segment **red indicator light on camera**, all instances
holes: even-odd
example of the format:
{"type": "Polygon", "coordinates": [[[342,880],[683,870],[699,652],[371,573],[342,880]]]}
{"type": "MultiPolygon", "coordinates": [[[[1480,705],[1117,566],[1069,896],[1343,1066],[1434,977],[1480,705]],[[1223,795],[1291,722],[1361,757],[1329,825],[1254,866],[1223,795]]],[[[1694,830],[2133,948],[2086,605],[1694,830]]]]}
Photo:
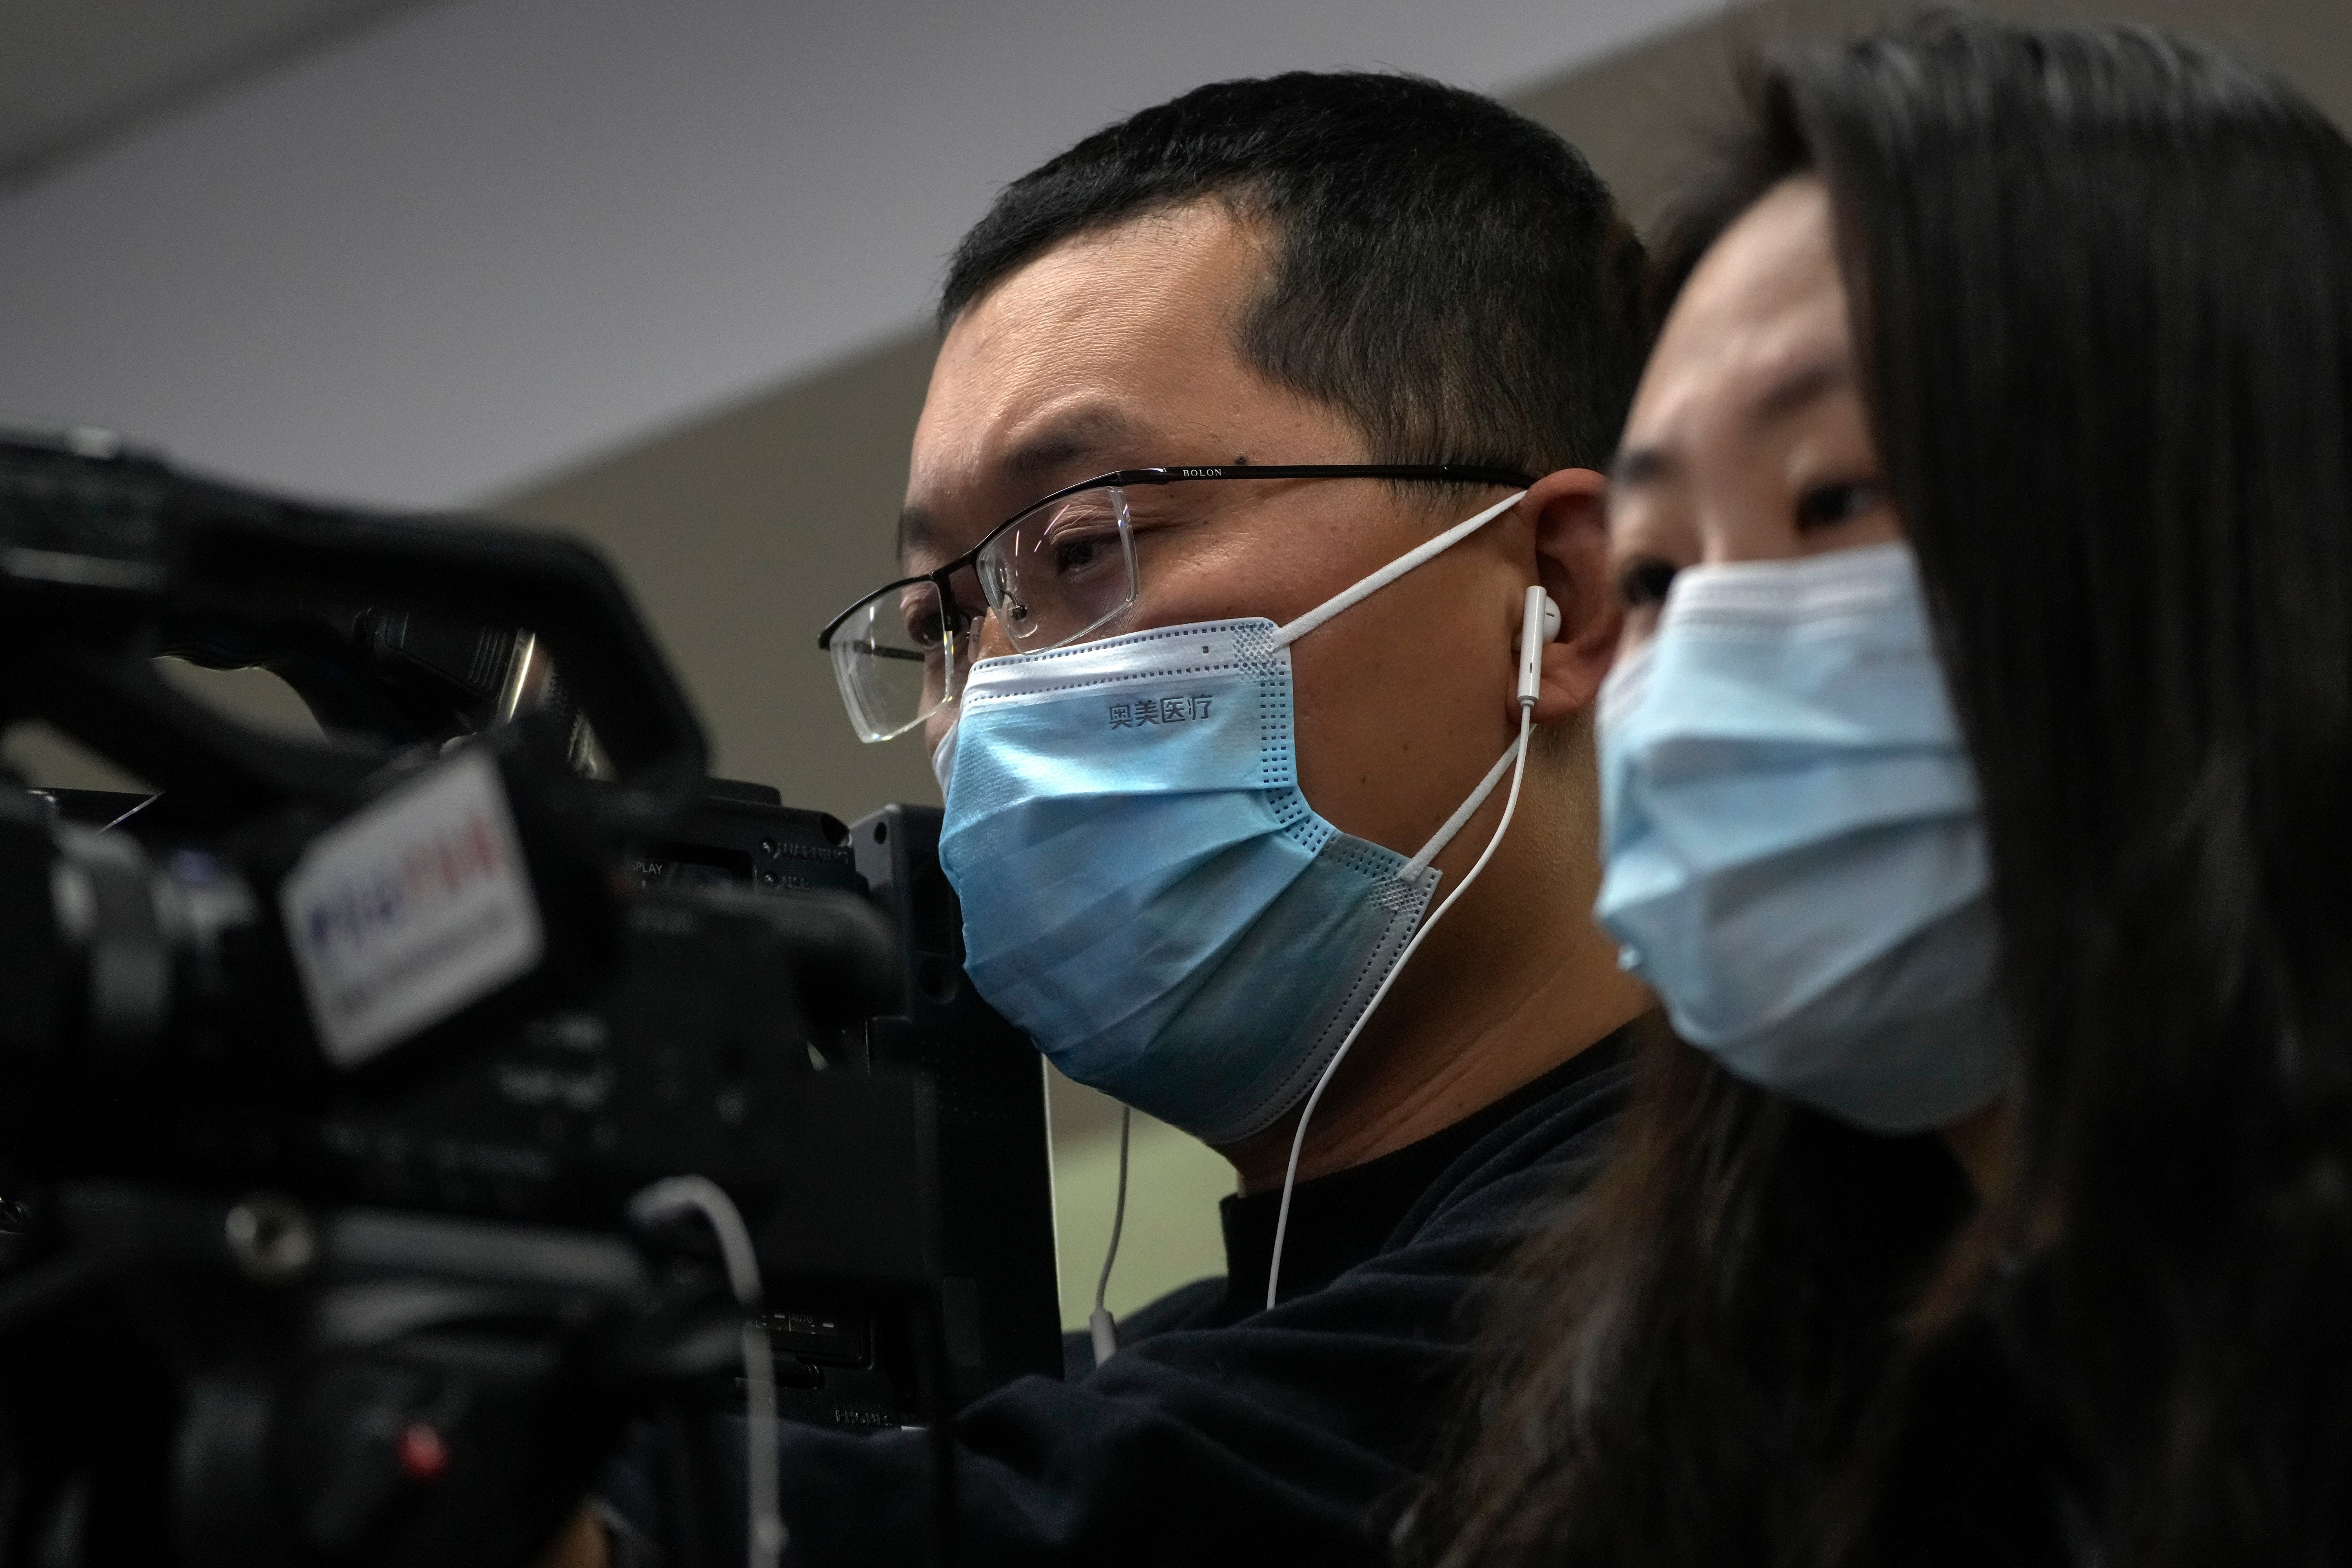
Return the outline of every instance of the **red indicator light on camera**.
{"type": "Polygon", "coordinates": [[[446,1442],[435,1426],[418,1420],[403,1428],[396,1444],[397,1463],[404,1474],[414,1480],[429,1481],[442,1474],[448,1467],[450,1457],[446,1442]]]}

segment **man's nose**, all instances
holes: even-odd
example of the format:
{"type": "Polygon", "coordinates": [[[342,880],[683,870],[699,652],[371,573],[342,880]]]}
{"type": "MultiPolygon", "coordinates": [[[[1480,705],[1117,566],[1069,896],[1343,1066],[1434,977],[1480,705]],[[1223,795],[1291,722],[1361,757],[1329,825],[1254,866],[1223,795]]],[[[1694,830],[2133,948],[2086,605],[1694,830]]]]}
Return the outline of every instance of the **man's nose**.
{"type": "Polygon", "coordinates": [[[1005,634],[997,616],[991,610],[982,616],[976,624],[971,637],[973,656],[976,659],[1012,656],[1018,651],[1005,634]]]}

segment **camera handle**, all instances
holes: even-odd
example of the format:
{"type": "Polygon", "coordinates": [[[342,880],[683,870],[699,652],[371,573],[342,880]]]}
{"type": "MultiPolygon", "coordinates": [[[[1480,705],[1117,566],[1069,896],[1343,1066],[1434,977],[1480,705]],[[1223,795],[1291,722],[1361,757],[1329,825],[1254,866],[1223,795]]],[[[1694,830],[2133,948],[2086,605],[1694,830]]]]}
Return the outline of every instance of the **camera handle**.
{"type": "Polygon", "coordinates": [[[355,742],[311,744],[253,733],[173,690],[142,666],[157,652],[217,633],[228,643],[265,647],[316,637],[321,616],[386,603],[453,621],[528,628],[551,651],[613,766],[613,785],[598,792],[597,814],[613,823],[662,821],[698,795],[707,770],[708,744],[683,691],[615,574],[593,551],[570,539],[450,516],[414,516],[283,500],[177,472],[149,456],[92,453],[31,437],[0,434],[0,694],[8,718],[41,716],[117,760],[143,769],[189,805],[305,799],[346,807],[387,753],[355,742]]]}

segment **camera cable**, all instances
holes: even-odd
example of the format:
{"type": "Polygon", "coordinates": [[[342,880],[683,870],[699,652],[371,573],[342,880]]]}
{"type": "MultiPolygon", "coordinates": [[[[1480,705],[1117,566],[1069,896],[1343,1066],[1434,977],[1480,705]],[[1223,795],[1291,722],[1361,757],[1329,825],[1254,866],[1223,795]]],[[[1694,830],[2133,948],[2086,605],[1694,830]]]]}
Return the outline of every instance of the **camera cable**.
{"type": "Polygon", "coordinates": [[[775,1568],[788,1535],[780,1514],[777,1407],[772,1350],[762,1323],[761,1289],[756,1256],[747,1226],[728,1194],[707,1177],[690,1174],[666,1178],[638,1192],[628,1204],[629,1217],[640,1226],[651,1226],[695,1212],[703,1217],[718,1240],[729,1284],[743,1316],[740,1340],[747,1393],[748,1568],[775,1568]]]}

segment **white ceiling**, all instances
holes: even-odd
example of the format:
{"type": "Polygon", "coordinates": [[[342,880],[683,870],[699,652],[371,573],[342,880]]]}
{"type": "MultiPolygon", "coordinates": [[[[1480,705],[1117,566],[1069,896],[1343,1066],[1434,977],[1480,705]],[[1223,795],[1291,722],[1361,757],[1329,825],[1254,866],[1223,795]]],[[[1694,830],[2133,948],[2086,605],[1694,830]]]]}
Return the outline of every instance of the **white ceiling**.
{"type": "Polygon", "coordinates": [[[0,185],[40,176],[98,146],[310,50],[348,39],[361,27],[423,0],[10,0],[0,7],[0,185]]]}
{"type": "MultiPolygon", "coordinates": [[[[1486,89],[1523,85],[1717,7],[1715,0],[445,0],[375,20],[124,132],[0,198],[0,409],[13,419],[103,424],[211,467],[323,491],[432,505],[483,497],[841,359],[920,321],[947,251],[1000,184],[1096,126],[1204,80],[1300,67],[1400,67],[1486,89]]],[[[159,80],[168,35],[185,61],[359,5],[213,0],[243,30],[164,27],[190,0],[44,0],[62,77],[90,67],[101,12],[137,33],[113,40],[159,80]],[[59,20],[87,11],[89,34],[59,20]]],[[[101,100],[58,92],[57,115],[101,100]]]]}

